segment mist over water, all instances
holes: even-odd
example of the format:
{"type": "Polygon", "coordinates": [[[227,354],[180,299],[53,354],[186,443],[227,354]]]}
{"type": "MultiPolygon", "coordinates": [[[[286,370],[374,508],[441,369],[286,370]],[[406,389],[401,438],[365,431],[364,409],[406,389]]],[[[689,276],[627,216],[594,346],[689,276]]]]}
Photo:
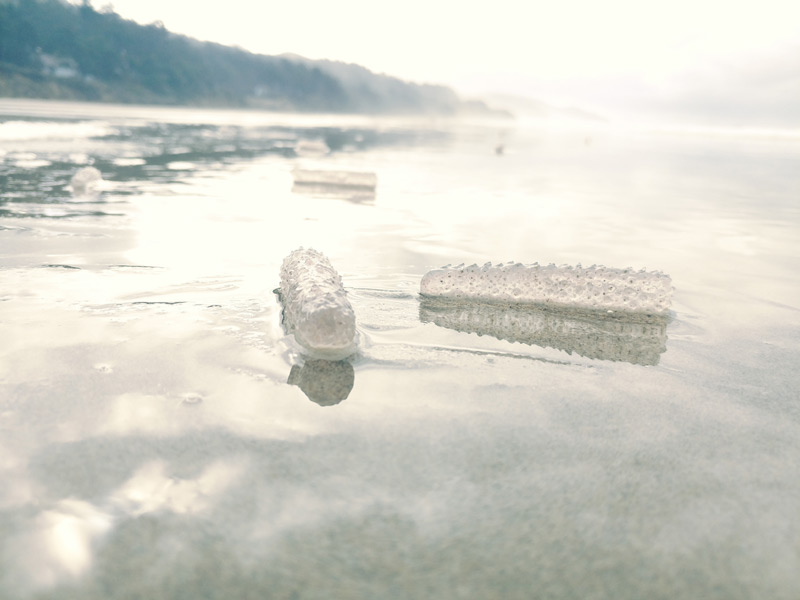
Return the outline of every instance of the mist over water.
{"type": "Polygon", "coordinates": [[[800,592],[800,413],[796,393],[800,386],[800,207],[800,147],[796,137],[620,132],[600,123],[559,129],[503,121],[399,120],[5,101],[0,101],[0,563],[0,598],[18,599],[167,597],[386,598],[796,598],[800,592]],[[659,270],[669,275],[675,290],[666,316],[628,320],[578,310],[439,304],[419,298],[421,277],[441,265],[492,261],[659,270]],[[324,361],[306,355],[284,330],[277,289],[283,258],[300,246],[324,252],[338,272],[356,316],[359,350],[345,361],[324,361]],[[89,193],[77,193],[69,181],[88,165],[103,175],[89,193]]]}

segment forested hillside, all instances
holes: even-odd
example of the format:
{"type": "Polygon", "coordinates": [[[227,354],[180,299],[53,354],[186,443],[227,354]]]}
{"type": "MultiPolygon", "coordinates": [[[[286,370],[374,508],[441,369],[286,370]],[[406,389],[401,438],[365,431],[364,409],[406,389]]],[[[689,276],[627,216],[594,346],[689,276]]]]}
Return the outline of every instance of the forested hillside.
{"type": "Polygon", "coordinates": [[[422,113],[451,114],[466,110],[487,110],[484,105],[462,102],[452,90],[443,86],[419,85],[372,73],[361,67],[323,61],[317,63],[300,58],[257,55],[244,50],[196,40],[169,32],[158,24],[143,26],[122,18],[110,9],[97,11],[87,3],[75,5],[62,0],[0,0],[0,96],[190,105],[258,107],[280,110],[379,113],[422,113]]]}

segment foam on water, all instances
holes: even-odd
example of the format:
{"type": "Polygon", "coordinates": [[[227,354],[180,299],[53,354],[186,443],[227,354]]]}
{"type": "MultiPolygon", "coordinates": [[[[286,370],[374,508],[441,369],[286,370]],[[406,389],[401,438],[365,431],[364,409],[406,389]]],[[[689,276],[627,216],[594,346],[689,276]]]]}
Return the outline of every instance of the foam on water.
{"type": "Polygon", "coordinates": [[[609,268],[601,266],[565,266],[512,263],[494,265],[487,263],[482,266],[448,266],[428,272],[421,281],[420,293],[424,296],[503,303],[552,304],[584,308],[654,313],[666,313],[670,307],[672,294],[671,278],[666,274],[642,270],[609,268]]]}
{"type": "Polygon", "coordinates": [[[342,285],[341,278],[328,259],[316,250],[299,248],[285,258],[281,268],[280,298],[283,305],[283,322],[287,333],[293,335],[296,341],[315,357],[333,359],[346,357],[354,352],[357,341],[354,312],[342,285]]]}

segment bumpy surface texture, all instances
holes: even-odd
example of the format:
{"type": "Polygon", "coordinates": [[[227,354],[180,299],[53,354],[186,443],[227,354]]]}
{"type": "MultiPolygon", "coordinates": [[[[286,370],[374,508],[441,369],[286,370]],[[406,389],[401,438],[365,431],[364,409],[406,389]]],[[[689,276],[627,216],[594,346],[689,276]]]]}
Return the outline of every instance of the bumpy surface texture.
{"type": "Polygon", "coordinates": [[[490,336],[507,341],[556,349],[594,359],[629,362],[633,364],[656,365],[666,348],[666,330],[668,317],[664,315],[646,315],[639,313],[616,313],[611,317],[604,311],[571,308],[551,309],[522,304],[510,306],[424,298],[420,306],[420,320],[453,330],[490,336]]]}
{"type": "Polygon", "coordinates": [[[671,305],[672,289],[670,276],[658,272],[638,271],[631,269],[616,269],[599,266],[583,267],[511,263],[494,265],[488,263],[483,266],[453,267],[448,266],[428,272],[422,279],[420,292],[424,296],[502,303],[552,304],[585,308],[653,313],[666,313],[671,305]]]}
{"type": "Polygon", "coordinates": [[[82,168],[73,175],[70,182],[74,194],[79,195],[92,192],[102,180],[102,174],[97,168],[89,166],[82,168]]]}
{"type": "Polygon", "coordinates": [[[283,307],[283,320],[287,333],[294,335],[296,341],[315,356],[326,358],[343,357],[353,352],[356,344],[355,314],[348,300],[339,275],[325,256],[318,251],[300,248],[285,258],[282,264],[280,294],[283,307]]]}

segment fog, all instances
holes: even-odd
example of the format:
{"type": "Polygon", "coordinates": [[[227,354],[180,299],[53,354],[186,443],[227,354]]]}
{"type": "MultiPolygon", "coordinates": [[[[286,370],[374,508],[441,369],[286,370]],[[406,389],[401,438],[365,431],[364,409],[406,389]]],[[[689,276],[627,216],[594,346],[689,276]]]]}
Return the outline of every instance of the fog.
{"type": "Polygon", "coordinates": [[[487,4],[464,5],[451,2],[428,3],[414,0],[392,7],[355,0],[331,3],[313,1],[264,5],[248,0],[232,0],[226,3],[228,14],[220,20],[218,5],[195,5],[183,0],[115,0],[110,3],[94,0],[95,7],[109,6],[122,16],[143,23],[162,22],[170,31],[270,55],[288,54],[360,64],[374,71],[412,81],[447,84],[466,97],[505,94],[538,99],[557,106],[576,106],[618,120],[656,120],[696,125],[762,127],[797,127],[800,123],[798,68],[800,53],[800,6],[789,0],[774,0],[737,6],[715,0],[680,1],[661,6],[618,0],[598,4],[579,0],[560,3],[497,1],[487,4]]]}

